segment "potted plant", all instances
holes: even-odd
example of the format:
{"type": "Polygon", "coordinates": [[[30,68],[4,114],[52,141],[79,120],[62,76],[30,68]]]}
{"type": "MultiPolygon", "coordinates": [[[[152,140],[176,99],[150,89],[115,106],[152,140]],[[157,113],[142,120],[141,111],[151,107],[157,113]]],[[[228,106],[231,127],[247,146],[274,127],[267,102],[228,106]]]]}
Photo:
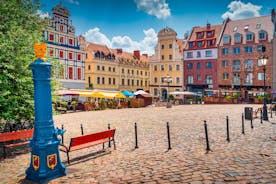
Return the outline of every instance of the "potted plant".
{"type": "Polygon", "coordinates": [[[106,104],[103,98],[102,100],[101,98],[100,105],[101,110],[107,109],[106,108],[106,104]]]}
{"type": "Polygon", "coordinates": [[[76,107],[77,103],[76,101],[72,101],[71,104],[73,108],[74,113],[76,111],[76,107]]]}
{"type": "Polygon", "coordinates": [[[264,98],[264,96],[258,96],[258,100],[259,104],[261,102],[263,102],[264,98]]]}
{"type": "Polygon", "coordinates": [[[226,98],[228,104],[232,99],[232,96],[228,95],[224,98],[226,98]]]}

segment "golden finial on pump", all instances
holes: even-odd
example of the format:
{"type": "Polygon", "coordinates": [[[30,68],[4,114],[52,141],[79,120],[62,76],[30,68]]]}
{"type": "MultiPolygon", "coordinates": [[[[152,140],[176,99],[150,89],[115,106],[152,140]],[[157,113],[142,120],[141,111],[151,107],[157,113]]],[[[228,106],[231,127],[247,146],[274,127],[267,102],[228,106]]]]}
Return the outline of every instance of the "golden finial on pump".
{"type": "Polygon", "coordinates": [[[35,43],[34,46],[34,50],[36,55],[35,59],[39,58],[43,60],[45,63],[46,59],[46,50],[47,46],[46,48],[46,43],[35,43]]]}

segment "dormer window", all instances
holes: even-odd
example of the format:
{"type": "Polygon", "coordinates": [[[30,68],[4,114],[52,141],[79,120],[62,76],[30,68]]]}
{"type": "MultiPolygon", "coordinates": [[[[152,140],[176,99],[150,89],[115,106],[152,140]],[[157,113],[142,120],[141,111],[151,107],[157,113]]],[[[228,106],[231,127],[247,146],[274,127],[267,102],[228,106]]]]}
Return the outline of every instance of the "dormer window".
{"type": "Polygon", "coordinates": [[[214,31],[207,31],[207,37],[213,37],[214,35],[214,31]]]}
{"type": "Polygon", "coordinates": [[[259,24],[256,24],[256,29],[260,29],[261,28],[261,24],[257,23],[259,24]]]}
{"type": "Polygon", "coordinates": [[[259,31],[259,40],[267,40],[267,32],[263,30],[259,31]]]}
{"type": "Polygon", "coordinates": [[[207,42],[207,46],[213,46],[215,41],[213,40],[208,40],[207,42]]]}
{"type": "Polygon", "coordinates": [[[202,39],[203,37],[203,32],[198,32],[197,35],[197,39],[202,39]]]}
{"type": "Polygon", "coordinates": [[[198,47],[202,47],[203,43],[202,41],[198,41],[197,44],[198,47]]]}
{"type": "Polygon", "coordinates": [[[249,41],[253,41],[254,37],[254,33],[250,32],[247,32],[246,35],[246,41],[248,42],[249,41]]]}
{"type": "Polygon", "coordinates": [[[235,33],[234,36],[234,42],[237,43],[241,43],[242,41],[242,35],[239,33],[235,33]]]}
{"type": "Polygon", "coordinates": [[[230,42],[230,35],[224,35],[223,38],[223,44],[229,44],[230,42]]]}
{"type": "Polygon", "coordinates": [[[194,44],[194,42],[189,42],[189,48],[193,48],[194,44]]]}
{"type": "Polygon", "coordinates": [[[99,59],[100,57],[100,53],[101,52],[97,51],[94,56],[95,56],[96,59],[99,59]]]}

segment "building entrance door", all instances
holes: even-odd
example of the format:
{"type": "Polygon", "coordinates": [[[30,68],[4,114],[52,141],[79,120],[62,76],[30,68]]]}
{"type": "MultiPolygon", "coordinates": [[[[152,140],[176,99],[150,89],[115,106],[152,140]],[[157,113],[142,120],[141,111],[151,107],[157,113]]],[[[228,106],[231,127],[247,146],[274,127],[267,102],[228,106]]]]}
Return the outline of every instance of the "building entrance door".
{"type": "Polygon", "coordinates": [[[162,89],[162,99],[163,101],[167,100],[167,90],[166,89],[162,89]]]}

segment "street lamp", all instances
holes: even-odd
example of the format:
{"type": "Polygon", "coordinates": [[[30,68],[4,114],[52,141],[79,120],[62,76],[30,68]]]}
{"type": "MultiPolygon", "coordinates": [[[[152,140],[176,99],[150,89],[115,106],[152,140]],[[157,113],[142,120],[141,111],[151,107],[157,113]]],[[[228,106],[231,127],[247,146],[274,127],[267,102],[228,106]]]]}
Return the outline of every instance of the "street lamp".
{"type": "Polygon", "coordinates": [[[263,88],[264,92],[264,96],[263,109],[263,120],[268,120],[267,109],[266,94],[265,95],[266,89],[266,66],[268,58],[268,57],[264,55],[265,56],[260,57],[259,60],[262,66],[263,66],[264,80],[264,88],[263,86],[264,90],[263,88]]]}
{"type": "Polygon", "coordinates": [[[167,96],[167,108],[170,108],[171,106],[169,102],[169,85],[172,81],[172,77],[168,75],[164,78],[164,82],[167,82],[168,87],[167,96]]]}

